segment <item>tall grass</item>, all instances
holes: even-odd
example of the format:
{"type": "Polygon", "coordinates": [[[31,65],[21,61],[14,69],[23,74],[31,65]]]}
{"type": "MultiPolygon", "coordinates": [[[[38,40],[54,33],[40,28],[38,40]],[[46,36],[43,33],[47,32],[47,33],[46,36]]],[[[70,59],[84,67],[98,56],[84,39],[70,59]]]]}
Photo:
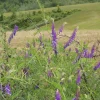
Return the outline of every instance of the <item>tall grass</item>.
{"type": "Polygon", "coordinates": [[[51,37],[45,39],[43,35],[41,34],[39,29],[38,28],[39,38],[34,38],[34,36],[32,42],[27,42],[26,47],[19,50],[12,48],[10,48],[11,40],[16,37],[18,29],[18,28],[19,27],[15,26],[13,31],[9,37],[8,41],[6,41],[6,27],[2,27],[1,32],[0,30],[1,38],[1,47],[2,49],[0,57],[0,100],[99,100],[100,98],[100,94],[99,96],[100,90],[100,82],[99,80],[100,76],[99,71],[100,73],[100,60],[98,63],[95,58],[98,51],[98,50],[95,44],[92,46],[90,52],[87,47],[88,43],[80,43],[76,40],[77,34],[78,29],[77,28],[73,31],[72,36],[68,37],[69,38],[68,42],[66,39],[66,44],[63,44],[59,43],[59,36],[62,36],[62,32],[64,28],[63,24],[58,31],[56,30],[54,21],[53,19],[52,26],[50,36],[51,37]],[[71,45],[74,45],[72,49],[71,45]]]}
{"type": "MultiPolygon", "coordinates": [[[[88,57],[85,55],[90,54],[91,54],[93,48],[91,48],[91,52],[85,51],[88,49],[86,45],[86,44],[81,45],[80,43],[77,43],[75,39],[77,35],[73,38],[73,34],[70,38],[68,42],[67,41],[65,42],[69,45],[64,50],[64,44],[58,43],[59,39],[57,37],[63,33],[58,34],[55,28],[57,26],[53,26],[52,29],[52,35],[49,39],[45,39],[40,33],[39,39],[34,39],[33,37],[33,42],[29,43],[26,44],[26,48],[24,48],[20,51],[10,48],[9,47],[10,44],[7,41],[3,43],[9,46],[7,50],[6,48],[7,55],[5,52],[4,55],[6,55],[8,60],[5,63],[5,58],[2,57],[2,53],[1,52],[0,65],[0,99],[3,100],[56,100],[72,100],[74,97],[74,100],[99,100],[100,96],[99,95],[100,91],[99,86],[99,76],[100,78],[99,71],[100,65],[94,58],[95,53],[96,55],[96,51],[95,46],[92,57],[88,57]],[[77,46],[73,49],[69,49],[70,45],[74,45],[73,44],[77,46]],[[56,44],[56,49],[54,44],[53,46],[52,43],[57,43],[56,44]],[[57,51],[57,54],[55,54],[55,48],[57,51]],[[77,48],[77,52],[76,53],[75,48],[77,48]],[[59,95],[57,94],[59,91],[59,95]],[[56,34],[56,39],[55,37],[56,34]]],[[[2,31],[1,31],[2,34],[7,33],[2,31]]],[[[3,51],[5,51],[5,47],[1,47],[4,48],[3,51]]],[[[5,40],[5,37],[1,39],[5,40]]]]}

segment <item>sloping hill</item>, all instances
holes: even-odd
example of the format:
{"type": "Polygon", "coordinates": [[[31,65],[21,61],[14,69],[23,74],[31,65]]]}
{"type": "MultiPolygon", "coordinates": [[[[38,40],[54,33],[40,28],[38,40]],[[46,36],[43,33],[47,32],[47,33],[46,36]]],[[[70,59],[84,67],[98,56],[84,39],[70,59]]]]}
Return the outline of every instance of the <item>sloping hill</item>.
{"type": "MultiPolygon", "coordinates": [[[[65,22],[69,23],[65,26],[65,29],[72,29],[76,27],[77,26],[79,26],[80,29],[93,29],[91,30],[96,29],[100,29],[100,3],[89,3],[85,4],[81,4],[73,5],[62,6],[60,7],[62,10],[69,11],[76,9],[80,10],[80,11],[73,13],[72,14],[67,16],[63,18],[58,20],[59,21],[55,21],[56,25],[56,28],[58,28],[63,24],[61,23],[65,22]]],[[[31,14],[33,11],[34,10],[30,10],[26,11],[22,11],[17,13],[18,14],[25,13],[25,14],[30,12],[31,14]]],[[[51,7],[53,8],[45,8],[44,10],[47,12],[58,8],[54,7],[51,7]]],[[[7,16],[12,14],[11,13],[6,13],[3,15],[7,16]]],[[[49,27],[51,26],[50,24],[49,27]]]]}
{"type": "Polygon", "coordinates": [[[79,9],[82,11],[74,13],[71,15],[67,16],[67,17],[60,20],[56,22],[56,26],[59,27],[62,23],[63,22],[65,21],[68,22],[68,25],[66,25],[67,30],[68,29],[72,29],[77,26],[79,26],[81,30],[82,29],[100,29],[100,3],[90,3],[86,4],[82,4],[76,5],[65,6],[61,8],[63,9],[70,10],[75,9],[79,9]]]}

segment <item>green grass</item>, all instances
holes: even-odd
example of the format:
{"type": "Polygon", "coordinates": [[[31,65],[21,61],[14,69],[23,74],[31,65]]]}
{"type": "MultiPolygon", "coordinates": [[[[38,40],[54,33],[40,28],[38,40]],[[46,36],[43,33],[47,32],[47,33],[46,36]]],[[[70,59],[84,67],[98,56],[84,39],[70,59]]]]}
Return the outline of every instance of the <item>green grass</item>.
{"type": "Polygon", "coordinates": [[[66,29],[72,29],[76,27],[77,26],[79,26],[80,29],[100,29],[100,17],[99,19],[100,13],[100,3],[87,3],[89,4],[84,4],[74,5],[63,7],[61,8],[68,10],[66,9],[70,10],[75,9],[79,9],[82,11],[74,13],[73,14],[68,16],[68,17],[62,19],[56,22],[56,26],[59,27],[62,23],[63,22],[65,21],[68,22],[68,26],[67,24],[66,29]]]}
{"type": "MultiPolygon", "coordinates": [[[[61,9],[64,10],[68,10],[68,11],[76,9],[82,10],[78,12],[76,12],[74,13],[64,18],[63,18],[60,20],[56,22],[56,27],[59,28],[61,26],[62,22],[66,22],[69,24],[64,28],[67,29],[72,29],[76,27],[77,26],[79,26],[80,29],[99,29],[100,27],[100,16],[99,18],[100,14],[100,3],[89,3],[85,4],[81,4],[73,5],[61,6],[61,9]]],[[[29,13],[30,11],[30,13],[34,10],[31,10],[27,11],[23,11],[17,12],[17,16],[18,15],[21,13],[29,13]]],[[[53,8],[45,8],[44,11],[46,12],[50,11],[54,9],[56,9],[56,7],[51,7],[53,8]]],[[[10,14],[12,13],[6,13],[3,15],[8,16],[12,15],[10,14]]],[[[39,9],[35,10],[35,11],[39,11],[37,10],[39,9]]]]}

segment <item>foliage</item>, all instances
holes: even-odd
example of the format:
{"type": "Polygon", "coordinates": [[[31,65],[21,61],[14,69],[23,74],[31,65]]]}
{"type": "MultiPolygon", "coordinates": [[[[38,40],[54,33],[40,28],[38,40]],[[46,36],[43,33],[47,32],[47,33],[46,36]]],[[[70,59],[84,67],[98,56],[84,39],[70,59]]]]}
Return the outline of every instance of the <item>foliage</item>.
{"type": "MultiPolygon", "coordinates": [[[[59,34],[55,29],[55,26],[53,21],[52,30],[52,35],[50,32],[50,37],[46,38],[45,39],[38,29],[37,34],[40,34],[38,38],[34,38],[35,36],[33,37],[33,41],[31,43],[27,42],[26,47],[20,50],[14,49],[15,48],[10,48],[10,44],[6,41],[6,27],[3,26],[3,27],[0,32],[1,32],[1,42],[0,42],[3,49],[3,50],[0,56],[0,99],[9,100],[56,100],[54,99],[58,97],[56,96],[55,98],[55,93],[59,93],[61,97],[61,100],[71,100],[75,97],[79,98],[79,100],[99,100],[100,96],[99,94],[100,92],[99,86],[100,88],[100,83],[99,79],[100,75],[99,74],[100,66],[95,63],[97,63],[93,56],[91,57],[93,58],[86,58],[85,56],[84,49],[88,50],[87,45],[88,44],[81,43],[74,41],[76,37],[77,33],[76,28],[74,31],[68,42],[67,41],[68,47],[67,46],[64,50],[64,44],[59,43],[59,39],[58,37],[61,33],[64,30],[61,26],[62,31],[61,30],[59,34]],[[54,47],[52,48],[53,45],[50,43],[54,43],[56,42],[56,46],[57,54],[55,54],[55,50],[54,47]],[[70,49],[71,45],[75,44],[75,48],[70,49]],[[76,47],[78,51],[77,53],[75,50],[76,47]],[[96,65],[97,70],[94,70],[94,69],[96,65]],[[78,76],[80,78],[77,83],[78,76]],[[79,95],[74,96],[76,95],[75,94],[79,93],[79,95]],[[77,73],[78,70],[78,75],[77,73]]],[[[97,54],[96,48],[95,51],[92,51],[92,48],[91,51],[94,54],[92,55],[97,54]]],[[[12,33],[14,36],[15,32],[15,28],[12,33]]],[[[15,36],[14,38],[16,38],[17,32],[15,36]]]]}
{"type": "MultiPolygon", "coordinates": [[[[0,0],[0,11],[7,12],[12,11],[14,9],[18,11],[23,10],[28,10],[40,8],[38,6],[38,4],[36,0],[0,0]]],[[[100,2],[100,0],[40,0],[40,1],[44,6],[44,7],[48,8],[46,7],[54,7],[58,5],[62,6],[72,4],[86,3],[89,2],[87,3],[92,2],[100,2]]]]}

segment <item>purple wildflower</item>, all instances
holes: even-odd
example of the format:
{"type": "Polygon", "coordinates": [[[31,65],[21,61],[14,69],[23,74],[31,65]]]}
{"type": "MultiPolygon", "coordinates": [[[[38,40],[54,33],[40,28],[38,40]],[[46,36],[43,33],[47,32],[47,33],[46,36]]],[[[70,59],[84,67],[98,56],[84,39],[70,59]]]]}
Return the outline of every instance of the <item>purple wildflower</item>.
{"type": "Polygon", "coordinates": [[[5,93],[9,95],[11,95],[11,91],[10,86],[8,83],[5,87],[5,93]]]}
{"type": "Polygon", "coordinates": [[[57,89],[55,97],[55,100],[61,100],[61,97],[58,89],[57,89]]]}
{"type": "Polygon", "coordinates": [[[94,44],[91,50],[91,53],[88,52],[87,49],[84,50],[82,56],[86,58],[92,58],[94,54],[95,50],[95,46],[94,44]]]}
{"type": "Polygon", "coordinates": [[[66,49],[74,40],[76,35],[77,29],[77,27],[73,32],[73,33],[68,42],[64,45],[64,49],[66,49]]]}
{"type": "Polygon", "coordinates": [[[89,57],[89,54],[86,48],[85,51],[84,49],[81,56],[87,58],[89,57]]]}
{"type": "Polygon", "coordinates": [[[63,31],[64,25],[62,25],[59,30],[59,34],[63,31]]]}
{"type": "Polygon", "coordinates": [[[100,68],[100,61],[94,68],[94,70],[98,70],[96,69],[100,68]]]}
{"type": "Polygon", "coordinates": [[[44,44],[43,44],[41,32],[39,38],[40,43],[39,48],[41,45],[44,49],[44,44]]]}
{"type": "Polygon", "coordinates": [[[62,33],[64,27],[66,23],[67,24],[66,22],[64,23],[63,24],[60,28],[59,30],[59,34],[62,33]]]}
{"type": "Polygon", "coordinates": [[[79,53],[79,51],[76,47],[75,50],[78,55],[79,53]]]}
{"type": "Polygon", "coordinates": [[[91,58],[92,58],[95,51],[95,45],[93,45],[91,50],[90,57],[91,58]]]}
{"type": "Polygon", "coordinates": [[[56,33],[54,27],[54,21],[52,24],[52,46],[55,54],[57,55],[58,51],[57,53],[57,38],[56,33]]]}
{"type": "Polygon", "coordinates": [[[14,30],[8,39],[8,43],[10,43],[13,38],[14,35],[15,37],[17,30],[18,32],[18,26],[16,24],[14,27],[14,30]]]}
{"type": "Polygon", "coordinates": [[[13,35],[15,36],[17,31],[18,31],[18,26],[16,24],[14,27],[13,35]]]}
{"type": "Polygon", "coordinates": [[[77,85],[79,85],[81,81],[81,77],[80,73],[81,75],[80,70],[78,70],[77,75],[77,80],[76,81],[77,85]]]}
{"type": "Polygon", "coordinates": [[[80,93],[80,89],[77,89],[76,96],[76,97],[71,100],[79,100],[80,93]]]}
{"type": "Polygon", "coordinates": [[[48,77],[52,77],[53,75],[53,74],[52,70],[48,70],[47,75],[48,77]]]}

